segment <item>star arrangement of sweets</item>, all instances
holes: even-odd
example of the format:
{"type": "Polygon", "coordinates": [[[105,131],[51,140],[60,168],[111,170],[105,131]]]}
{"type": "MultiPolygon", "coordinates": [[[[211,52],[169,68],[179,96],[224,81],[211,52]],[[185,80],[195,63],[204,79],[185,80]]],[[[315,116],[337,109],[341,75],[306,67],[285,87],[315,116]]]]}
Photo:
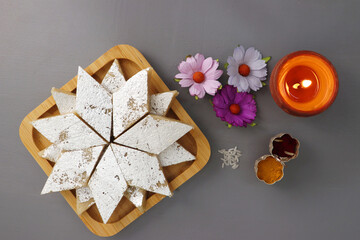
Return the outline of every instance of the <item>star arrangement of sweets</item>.
{"type": "Polygon", "coordinates": [[[43,188],[42,194],[76,189],[77,211],[79,215],[95,204],[98,209],[104,223],[107,223],[122,198],[126,197],[141,211],[145,210],[146,195],[147,191],[168,196],[172,194],[162,168],[183,162],[195,160],[195,157],[176,141],[194,128],[177,120],[165,117],[173,100],[178,95],[177,91],[172,91],[149,95],[148,84],[149,73],[150,69],[143,69],[126,81],[119,63],[116,59],[100,84],[79,66],[76,94],[59,89],[53,88],[51,92],[61,115],[39,119],[32,122],[33,126],[53,144],[39,152],[39,156],[56,163],[43,188]]]}

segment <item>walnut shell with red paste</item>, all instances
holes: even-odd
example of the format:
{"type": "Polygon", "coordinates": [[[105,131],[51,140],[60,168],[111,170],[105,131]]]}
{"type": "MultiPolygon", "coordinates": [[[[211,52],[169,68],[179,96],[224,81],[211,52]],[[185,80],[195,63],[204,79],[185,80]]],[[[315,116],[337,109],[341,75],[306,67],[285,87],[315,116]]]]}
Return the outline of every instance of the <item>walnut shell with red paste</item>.
{"type": "Polygon", "coordinates": [[[289,134],[285,133],[281,133],[271,138],[269,146],[269,149],[270,153],[279,159],[284,162],[287,162],[297,157],[299,153],[300,142],[295,138],[294,138],[289,134]]]}

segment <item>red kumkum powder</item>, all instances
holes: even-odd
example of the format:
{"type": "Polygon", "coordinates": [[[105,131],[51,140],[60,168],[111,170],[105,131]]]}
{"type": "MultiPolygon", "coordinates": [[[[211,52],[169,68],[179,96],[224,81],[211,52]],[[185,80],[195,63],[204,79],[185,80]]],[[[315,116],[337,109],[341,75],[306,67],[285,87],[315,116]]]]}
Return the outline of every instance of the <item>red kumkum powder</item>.
{"type": "Polygon", "coordinates": [[[279,138],[275,138],[273,141],[273,145],[272,154],[281,157],[286,157],[290,158],[290,157],[294,156],[294,155],[296,151],[297,143],[296,139],[292,138],[289,134],[284,134],[283,136],[279,138]]]}

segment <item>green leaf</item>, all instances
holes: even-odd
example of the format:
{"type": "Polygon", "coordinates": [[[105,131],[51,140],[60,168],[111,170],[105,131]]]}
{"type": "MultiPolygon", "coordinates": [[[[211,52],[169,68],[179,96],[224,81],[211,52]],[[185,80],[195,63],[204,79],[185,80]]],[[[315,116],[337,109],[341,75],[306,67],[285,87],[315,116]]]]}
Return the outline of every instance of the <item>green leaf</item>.
{"type": "Polygon", "coordinates": [[[227,127],[230,128],[232,127],[232,125],[228,123],[227,122],[227,127]]]}
{"type": "Polygon", "coordinates": [[[174,81],[176,82],[180,82],[182,80],[180,79],[175,78],[174,81]]]}
{"type": "Polygon", "coordinates": [[[223,85],[219,85],[221,86],[217,89],[221,90],[223,87],[223,85]]]}
{"type": "Polygon", "coordinates": [[[215,61],[219,62],[219,59],[215,59],[215,61]]]}
{"type": "Polygon", "coordinates": [[[256,124],[255,122],[251,122],[253,123],[249,124],[249,126],[253,127],[257,125],[256,124]]]}
{"type": "Polygon", "coordinates": [[[265,57],[261,59],[264,60],[266,64],[270,59],[271,61],[271,56],[267,56],[269,57],[265,57]]]}
{"type": "Polygon", "coordinates": [[[195,96],[195,100],[198,100],[199,99],[198,96],[195,96]]]}
{"type": "Polygon", "coordinates": [[[262,86],[265,86],[268,85],[264,82],[262,82],[262,86]]]}
{"type": "Polygon", "coordinates": [[[226,64],[225,62],[224,67],[226,70],[229,64],[227,63],[226,64]]]}

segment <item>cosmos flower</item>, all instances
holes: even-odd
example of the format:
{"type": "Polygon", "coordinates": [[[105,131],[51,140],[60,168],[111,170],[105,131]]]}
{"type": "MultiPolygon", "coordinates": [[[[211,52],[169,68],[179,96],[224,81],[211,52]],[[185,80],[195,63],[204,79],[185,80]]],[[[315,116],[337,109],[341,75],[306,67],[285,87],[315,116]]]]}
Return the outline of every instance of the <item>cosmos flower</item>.
{"type": "Polygon", "coordinates": [[[182,87],[190,87],[189,92],[191,96],[195,96],[199,98],[203,98],[206,93],[210,95],[214,95],[221,84],[218,80],[224,71],[218,69],[219,63],[215,60],[210,57],[205,59],[204,55],[198,53],[194,56],[187,57],[185,61],[183,61],[179,64],[178,69],[181,73],[176,74],[175,78],[181,79],[179,83],[182,87]]]}
{"type": "Polygon", "coordinates": [[[266,61],[262,57],[261,53],[253,47],[248,48],[245,52],[244,46],[239,46],[234,49],[233,56],[229,56],[227,60],[228,65],[227,70],[227,74],[229,75],[228,84],[237,87],[239,92],[250,92],[250,89],[254,91],[259,90],[262,86],[261,80],[262,81],[266,80],[267,72],[266,66],[266,61]]]}
{"type": "Polygon", "coordinates": [[[237,92],[237,89],[234,87],[229,85],[225,85],[222,89],[217,92],[212,101],[214,110],[217,117],[221,118],[222,121],[226,121],[229,125],[236,126],[245,127],[253,122],[256,116],[257,109],[255,100],[253,99],[253,95],[245,92],[237,92]]]}

